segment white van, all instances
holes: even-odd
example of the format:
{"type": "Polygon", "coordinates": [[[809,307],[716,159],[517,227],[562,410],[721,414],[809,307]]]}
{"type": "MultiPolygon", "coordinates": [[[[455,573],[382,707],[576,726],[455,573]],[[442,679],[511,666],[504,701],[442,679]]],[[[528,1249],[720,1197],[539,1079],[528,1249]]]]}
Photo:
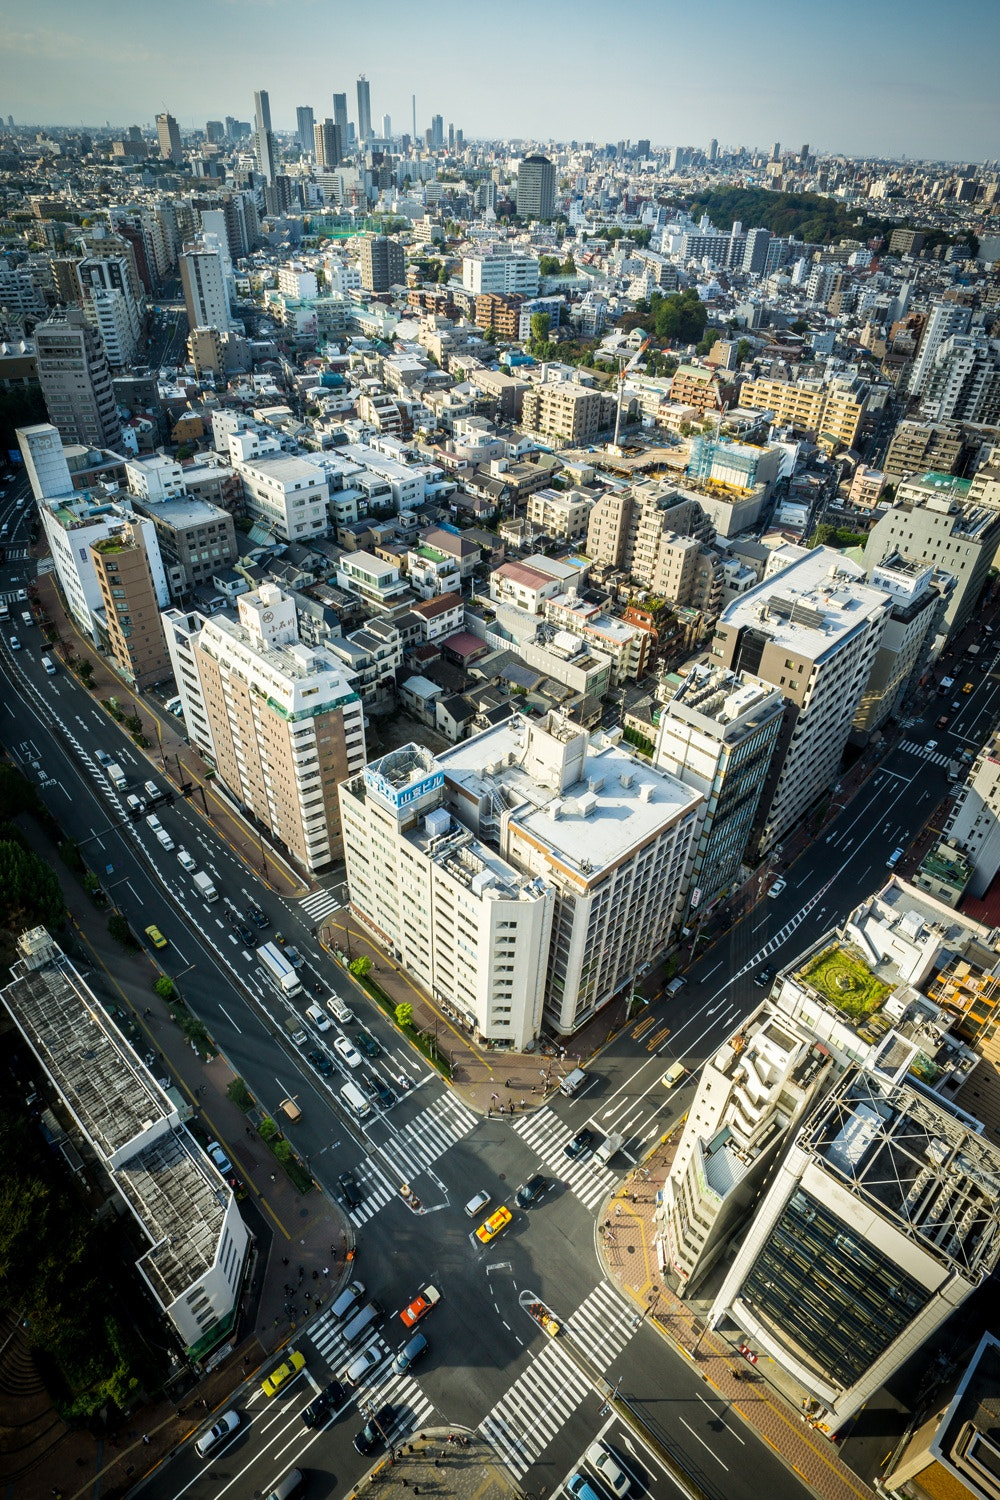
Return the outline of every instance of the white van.
{"type": "Polygon", "coordinates": [[[40,659],[43,667],[47,674],[51,675],[55,675],[57,670],[55,664],[49,656],[43,655],[40,659]]]}
{"type": "Polygon", "coordinates": [[[563,1078],[559,1085],[560,1091],[567,1096],[573,1095],[584,1082],[587,1076],[584,1070],[580,1068],[576,1068],[563,1078]]]}
{"type": "Polygon", "coordinates": [[[357,1085],[349,1081],[343,1085],[339,1091],[339,1096],[343,1104],[359,1121],[365,1118],[371,1113],[371,1108],[368,1098],[357,1085]]]}
{"type": "Polygon", "coordinates": [[[338,996],[331,996],[326,1003],[328,1009],[338,1022],[346,1024],[354,1020],[354,1014],[347,1004],[338,996]]]}

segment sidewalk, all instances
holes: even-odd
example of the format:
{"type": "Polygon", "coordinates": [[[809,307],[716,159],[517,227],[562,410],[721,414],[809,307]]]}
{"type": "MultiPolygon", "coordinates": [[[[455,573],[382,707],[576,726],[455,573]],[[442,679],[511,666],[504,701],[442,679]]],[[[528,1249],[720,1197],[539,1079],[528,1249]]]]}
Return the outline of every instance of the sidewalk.
{"type": "Polygon", "coordinates": [[[522,1494],[490,1445],[475,1433],[466,1433],[462,1429],[426,1428],[399,1445],[390,1456],[382,1457],[348,1495],[349,1500],[376,1493],[381,1496],[425,1495],[450,1500],[514,1500],[522,1494]],[[448,1442],[449,1436],[466,1440],[467,1446],[448,1442]]]}
{"type": "Polygon", "coordinates": [[[734,1347],[721,1335],[707,1330],[700,1318],[676,1296],[663,1279],[657,1257],[655,1212],[657,1194],[667,1177],[680,1136],[682,1121],[622,1183],[599,1216],[598,1251],[605,1273],[637,1308],[637,1318],[649,1318],[663,1339],[696,1364],[702,1380],[719,1394],[821,1500],[874,1500],[873,1492],[841,1461],[833,1444],[808,1426],[802,1413],[785,1399],[762,1364],[738,1380],[732,1373],[744,1364],[734,1347]]]}
{"type": "Polygon", "coordinates": [[[236,855],[276,894],[294,899],[306,895],[311,888],[300,874],[275,850],[214,782],[203,759],[185,738],[183,721],[160,711],[158,706],[122,681],[90,642],[86,640],[65,610],[53,574],[44,574],[35,579],[30,593],[59,634],[59,640],[49,649],[65,664],[67,657],[90,660],[95,670],[89,689],[96,707],[104,712],[102,700],[114,696],[128,712],[136,713],[151,744],[145,750],[136,745],[136,754],[147,756],[151,774],[159,771],[178,789],[186,783],[197,789],[198,797],[190,795],[214,830],[225,840],[236,855]]]}
{"type": "MultiPolygon", "coordinates": [[[[166,1458],[217,1409],[232,1404],[236,1389],[254,1376],[339,1289],[354,1267],[345,1257],[355,1247],[350,1225],[318,1187],[301,1196],[225,1092],[234,1075],[222,1055],[206,1062],[193,1049],[152,987],[160,972],[146,951],[126,952],[106,934],[106,910],[97,908],[41,830],[31,823],[32,847],[57,870],[71,917],[62,944],[101,1002],[116,1010],[118,1023],[141,1055],[152,1054],[191,1106],[191,1122],[207,1138],[221,1141],[247,1191],[242,1210],[254,1236],[237,1326],[230,1340],[209,1358],[210,1368],[192,1384],[173,1387],[170,1397],[140,1407],[115,1429],[98,1433],[68,1429],[45,1402],[36,1413],[41,1436],[29,1449],[22,1441],[16,1474],[0,1459],[0,1479],[16,1480],[18,1496],[30,1500],[61,1490],[66,1500],[92,1495],[98,1481],[102,1500],[113,1500],[166,1458]]],[[[24,1345],[7,1356],[30,1368],[31,1352],[24,1345]]]]}

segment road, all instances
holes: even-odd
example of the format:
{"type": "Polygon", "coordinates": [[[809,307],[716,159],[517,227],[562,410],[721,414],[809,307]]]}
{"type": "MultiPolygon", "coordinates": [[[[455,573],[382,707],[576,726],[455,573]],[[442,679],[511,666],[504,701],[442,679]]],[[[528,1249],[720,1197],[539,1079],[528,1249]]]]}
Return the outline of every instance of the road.
{"type": "MultiPolygon", "coordinates": [[[[885,877],[886,850],[909,843],[945,789],[947,751],[976,735],[1000,692],[1000,680],[982,670],[947,728],[948,745],[929,752],[923,740],[941,705],[936,701],[804,860],[790,868],[782,895],[764,902],[693,963],[679,995],[644,1012],[602,1055],[582,1090],[524,1115],[482,1120],[434,1075],[316,944],[311,931],[336,889],[288,903],[269,891],[183,798],[157,807],[158,817],[178,848],[164,851],[143,818],[133,822],[97,758],[100,750],[121,764],[134,794],[148,778],[164,788],[164,779],[67,673],[44,674],[38,628],[32,625],[18,653],[0,633],[0,672],[6,681],[0,736],[140,934],[153,921],[170,943],[157,956],[234,1067],[268,1109],[294,1094],[304,1117],[289,1133],[326,1191],[336,1193],[340,1173],[354,1171],[365,1197],[351,1215],[358,1232],[357,1272],[386,1312],[380,1331],[367,1342],[377,1356],[354,1401],[389,1400],[398,1408],[393,1437],[429,1421],[482,1429],[523,1486],[553,1493],[599,1428],[606,1391],[615,1386],[656,1441],[710,1497],[800,1496],[799,1481],[708,1392],[689,1363],[666,1347],[603,1280],[595,1248],[595,1213],[624,1171],[681,1113],[691,1098],[691,1078],[667,1093],[659,1078],[675,1059],[694,1071],[765,993],[753,981],[762,964],[777,968],[816,939],[885,877]],[[244,915],[253,900],[303,955],[306,995],[287,1003],[268,984],[254,952],[225,917],[230,905],[244,915]],[[391,1357],[405,1339],[398,1313],[428,1278],[445,1293],[425,1325],[431,1348],[412,1372],[392,1373],[391,1357]],[[395,1102],[359,1123],[341,1108],[336,1091],[363,1071],[398,1093],[395,1102]],[[564,1146],[582,1125],[625,1136],[623,1151],[608,1168],[588,1156],[570,1163],[564,1146]],[[302,1019],[312,987],[342,994],[358,1022],[319,1031],[302,1019]],[[356,1037],[362,1024],[383,1049],[380,1056],[352,1070],[329,1044],[342,1031],[356,1037]],[[331,1077],[323,1079],[288,1039],[281,1023],[291,1015],[310,1032],[309,1047],[329,1059],[331,1077]],[[481,1217],[503,1202],[514,1211],[510,1226],[487,1248],[473,1238],[481,1217]],[[206,904],[176,857],[180,846],[190,851],[222,896],[206,904]],[[524,1308],[539,1297],[565,1325],[560,1339],[548,1340],[524,1308]],[[517,1185],[538,1170],[549,1183],[540,1201],[523,1211],[513,1201],[517,1185]],[[425,1211],[412,1213],[397,1192],[403,1180],[415,1186],[425,1211]],[[471,1219],[463,1206],[480,1189],[490,1194],[490,1207],[471,1219]]],[[[271,1403],[253,1390],[233,1401],[245,1419],[229,1447],[205,1464],[188,1448],[145,1487],[158,1497],[263,1491],[293,1463],[308,1466],[315,1494],[338,1492],[367,1468],[349,1441],[359,1422],[356,1406],[318,1433],[306,1432],[300,1410],[353,1356],[327,1309],[296,1335],[308,1368],[271,1403]]]]}

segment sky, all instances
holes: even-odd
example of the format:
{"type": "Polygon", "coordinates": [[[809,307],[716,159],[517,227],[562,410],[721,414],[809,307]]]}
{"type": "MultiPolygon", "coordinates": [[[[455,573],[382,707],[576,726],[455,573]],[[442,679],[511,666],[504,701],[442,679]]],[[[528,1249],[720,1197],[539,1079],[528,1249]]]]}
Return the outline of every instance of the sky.
{"type": "Polygon", "coordinates": [[[504,5],[475,0],[439,7],[399,0],[101,0],[0,0],[0,114],[22,124],[150,125],[157,111],[168,108],[186,129],[229,115],[251,120],[254,89],[268,89],[274,128],[293,129],[296,105],[311,105],[318,117],[332,113],[331,92],[347,91],[350,118],[356,121],[355,79],[363,72],[370,80],[373,126],[388,112],[395,132],[411,131],[413,92],[421,134],[436,112],[472,138],[614,141],[649,137],[655,145],[782,145],[856,155],[980,161],[1000,158],[1000,92],[996,85],[1000,37],[999,0],[840,0],[834,5],[814,0],[714,0],[709,4],[681,0],[507,0],[504,5]]]}

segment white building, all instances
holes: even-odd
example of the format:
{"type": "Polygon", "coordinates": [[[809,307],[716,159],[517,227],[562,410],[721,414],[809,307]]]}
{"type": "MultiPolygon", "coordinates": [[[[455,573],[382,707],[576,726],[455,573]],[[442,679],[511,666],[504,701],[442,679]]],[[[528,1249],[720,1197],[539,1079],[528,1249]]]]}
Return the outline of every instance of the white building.
{"type": "Polygon", "coordinates": [[[487,293],[519,293],[528,297],[536,297],[539,291],[539,279],[538,262],[535,258],[520,254],[501,252],[489,254],[462,257],[462,282],[465,290],[475,295],[487,293]]]}
{"type": "Polygon", "coordinates": [[[278,290],[282,295],[296,299],[315,299],[319,294],[316,272],[296,263],[279,266],[277,274],[278,290]]]}
{"type": "Polygon", "coordinates": [[[221,332],[229,331],[232,326],[230,299],[221,252],[216,244],[204,243],[189,245],[178,260],[189,326],[192,330],[201,327],[215,327],[221,332]]]}
{"type": "Polygon", "coordinates": [[[537,1038],[541,1027],[546,965],[555,895],[543,880],[519,873],[465,827],[444,807],[444,776],[429,750],[410,744],[379,759],[339,788],[351,906],[431,995],[453,1008],[478,1037],[520,1052],[537,1038]]]}
{"type": "Polygon", "coordinates": [[[281,540],[303,542],[327,532],[330,524],[328,510],[329,489],[325,476],[313,463],[291,455],[276,454],[239,461],[234,464],[242,479],[247,510],[259,525],[281,540]]]}
{"type": "Polygon", "coordinates": [[[377,611],[385,611],[393,607],[408,590],[406,581],[400,578],[398,567],[365,551],[343,553],[337,563],[337,586],[342,589],[359,597],[368,608],[377,611]]]}
{"type": "Polygon", "coordinates": [[[141,531],[158,604],[165,609],[170,599],[169,585],[153,522],[133,513],[129,505],[113,501],[95,491],[81,490],[71,495],[39,500],[38,509],[59,585],[70,611],[82,630],[96,643],[101,639],[99,621],[105,605],[91,550],[93,545],[121,532],[126,524],[141,531]]]}
{"type": "Polygon", "coordinates": [[[980,750],[968,779],[962,787],[944,829],[946,837],[961,846],[973,864],[973,873],[969,886],[969,893],[977,897],[984,896],[1000,867],[1000,736],[994,734],[980,750]]]}
{"type": "Polygon", "coordinates": [[[50,499],[73,494],[73,484],[59,429],[49,422],[17,429],[18,443],[35,500],[50,499]]]}

